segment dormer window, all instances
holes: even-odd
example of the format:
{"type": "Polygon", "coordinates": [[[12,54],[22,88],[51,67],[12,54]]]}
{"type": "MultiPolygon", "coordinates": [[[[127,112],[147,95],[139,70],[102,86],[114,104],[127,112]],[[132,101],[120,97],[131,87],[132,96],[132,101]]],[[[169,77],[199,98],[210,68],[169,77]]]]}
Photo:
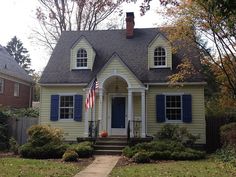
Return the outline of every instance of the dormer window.
{"type": "Polygon", "coordinates": [[[155,47],[154,54],[154,66],[157,67],[165,67],[166,65],[166,52],[165,48],[161,47],[157,47],[156,49],[155,47]]]}
{"type": "Polygon", "coordinates": [[[87,51],[84,49],[79,49],[77,53],[77,60],[76,64],[77,68],[82,69],[86,69],[87,67],[87,51]]]}

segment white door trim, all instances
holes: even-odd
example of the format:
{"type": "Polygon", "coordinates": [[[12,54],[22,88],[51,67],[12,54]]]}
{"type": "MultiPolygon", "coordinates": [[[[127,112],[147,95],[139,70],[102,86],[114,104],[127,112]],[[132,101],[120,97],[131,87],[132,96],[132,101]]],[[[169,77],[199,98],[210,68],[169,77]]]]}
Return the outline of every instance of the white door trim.
{"type": "Polygon", "coordinates": [[[125,93],[109,93],[108,96],[108,135],[126,135],[127,133],[127,127],[128,119],[127,112],[128,100],[127,95],[129,94],[125,93]],[[111,122],[112,116],[111,112],[112,106],[111,107],[112,102],[112,98],[115,97],[125,97],[125,128],[119,129],[112,129],[111,126],[111,122]]]}

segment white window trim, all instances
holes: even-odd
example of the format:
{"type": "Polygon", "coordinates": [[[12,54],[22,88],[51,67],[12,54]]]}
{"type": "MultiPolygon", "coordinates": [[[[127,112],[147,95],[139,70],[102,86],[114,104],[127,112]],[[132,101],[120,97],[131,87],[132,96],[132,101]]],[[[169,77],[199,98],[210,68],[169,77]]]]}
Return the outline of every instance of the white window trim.
{"type": "Polygon", "coordinates": [[[14,94],[13,92],[14,97],[19,97],[20,95],[20,84],[16,82],[14,84],[14,94]],[[16,88],[16,86],[17,86],[17,87],[16,88]],[[18,90],[15,90],[16,89],[18,90]],[[15,91],[16,91],[16,92],[15,93],[15,91]]]}
{"type": "Polygon", "coordinates": [[[164,94],[165,96],[165,121],[168,123],[182,123],[183,121],[183,93],[166,93],[164,94]],[[166,116],[166,96],[180,96],[181,98],[181,119],[179,120],[169,120],[166,116]]]}
{"type": "Polygon", "coordinates": [[[75,69],[88,69],[88,54],[87,50],[83,48],[79,48],[77,51],[76,56],[75,65],[75,69]],[[78,67],[77,64],[78,57],[77,57],[79,49],[80,50],[85,50],[87,55],[87,65],[86,67],[82,66],[84,67],[78,67]]]}
{"type": "Polygon", "coordinates": [[[1,85],[0,94],[3,94],[4,92],[4,79],[2,78],[0,78],[0,80],[2,84],[1,85]]]}
{"type": "Polygon", "coordinates": [[[74,69],[88,69],[88,67],[77,67],[74,69]]]}
{"type": "Polygon", "coordinates": [[[67,121],[72,122],[70,121],[74,120],[74,115],[75,117],[74,113],[75,109],[74,111],[75,107],[74,109],[75,103],[75,94],[66,94],[62,93],[64,94],[59,94],[59,103],[58,107],[59,105],[58,114],[59,115],[58,118],[60,121],[65,121],[66,122],[67,121]],[[72,108],[72,107],[62,107],[60,106],[61,100],[61,96],[73,96],[73,113],[73,117],[71,118],[61,118],[60,109],[63,108],[72,108]]]}
{"type": "Polygon", "coordinates": [[[166,47],[161,46],[157,46],[154,48],[153,55],[153,68],[167,68],[167,52],[166,47]],[[159,48],[159,47],[163,48],[165,51],[165,65],[155,65],[154,62],[154,57],[155,57],[154,53],[157,48],[159,48]]]}

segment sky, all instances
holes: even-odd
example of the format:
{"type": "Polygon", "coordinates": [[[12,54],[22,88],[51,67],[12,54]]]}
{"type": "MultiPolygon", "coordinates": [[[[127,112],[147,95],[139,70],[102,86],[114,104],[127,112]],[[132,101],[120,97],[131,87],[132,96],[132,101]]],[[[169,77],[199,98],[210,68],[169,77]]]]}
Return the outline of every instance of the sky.
{"type": "MultiPolygon", "coordinates": [[[[38,45],[36,45],[34,37],[32,30],[37,29],[38,23],[35,15],[36,9],[39,5],[37,0],[1,0],[0,13],[0,45],[4,46],[15,36],[20,39],[24,46],[29,52],[31,60],[31,68],[37,71],[43,71],[50,57],[48,53],[45,48],[38,45]]],[[[122,8],[124,12],[134,12],[135,16],[135,28],[144,28],[155,27],[161,24],[162,20],[162,17],[158,16],[156,12],[156,8],[158,5],[159,1],[155,0],[151,2],[151,10],[147,12],[146,16],[140,16],[139,7],[141,2],[125,4],[122,8]]]]}

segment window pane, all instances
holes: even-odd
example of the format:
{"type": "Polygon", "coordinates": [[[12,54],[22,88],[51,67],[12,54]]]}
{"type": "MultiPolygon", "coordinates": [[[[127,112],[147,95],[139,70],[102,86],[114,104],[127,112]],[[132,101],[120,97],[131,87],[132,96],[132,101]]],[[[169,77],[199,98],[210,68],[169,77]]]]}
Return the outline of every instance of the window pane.
{"type": "Polygon", "coordinates": [[[19,83],[14,83],[14,96],[19,96],[19,83]]]}
{"type": "Polygon", "coordinates": [[[155,49],[154,52],[154,65],[157,66],[164,66],[166,63],[165,59],[166,61],[166,56],[165,49],[163,47],[159,47],[155,49]]]}
{"type": "Polygon", "coordinates": [[[60,96],[60,118],[63,119],[68,119],[72,118],[73,120],[74,104],[74,97],[72,96],[60,96]]]}
{"type": "Polygon", "coordinates": [[[179,95],[172,95],[170,96],[166,96],[166,118],[169,120],[181,120],[181,96],[179,95]]]}
{"type": "Polygon", "coordinates": [[[77,67],[87,67],[87,54],[86,50],[82,49],[79,49],[77,53],[77,67]]]}

